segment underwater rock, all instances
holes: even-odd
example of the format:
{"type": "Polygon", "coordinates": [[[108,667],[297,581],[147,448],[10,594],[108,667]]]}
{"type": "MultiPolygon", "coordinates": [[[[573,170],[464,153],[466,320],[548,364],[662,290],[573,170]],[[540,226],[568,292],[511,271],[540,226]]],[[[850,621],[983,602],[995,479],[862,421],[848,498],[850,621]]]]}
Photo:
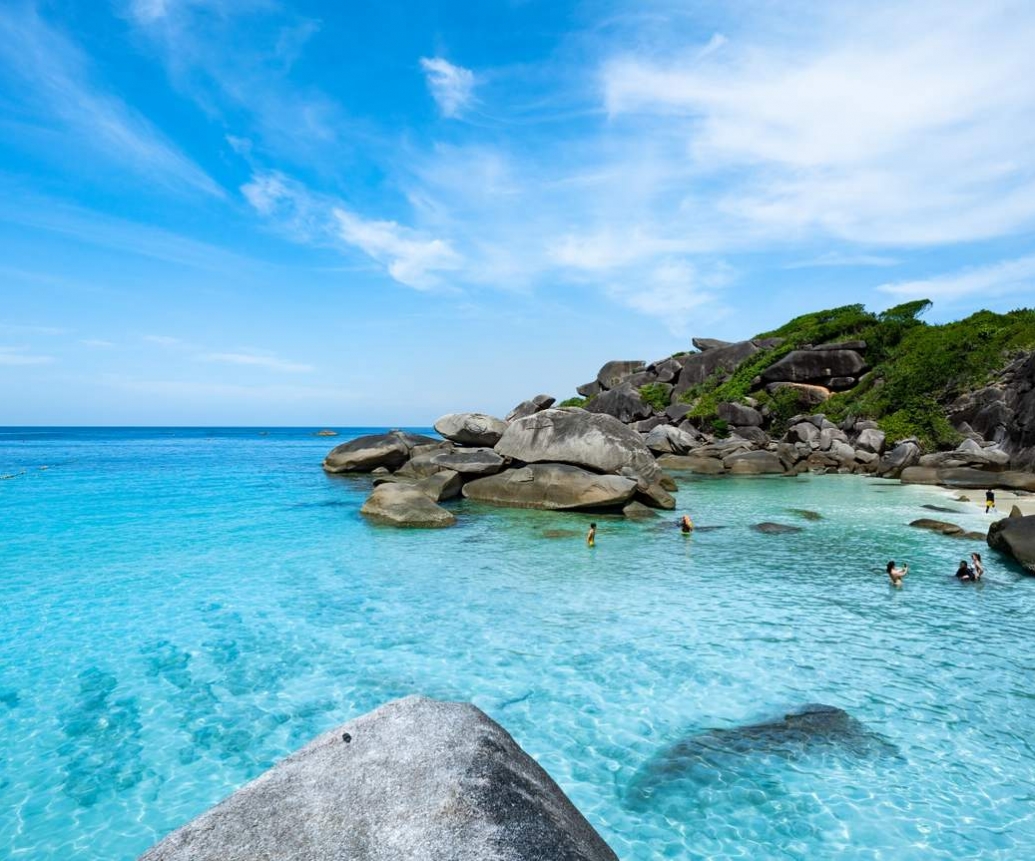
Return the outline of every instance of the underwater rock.
{"type": "Polygon", "coordinates": [[[924,529],[936,532],[949,536],[961,536],[964,532],[963,528],[955,524],[927,518],[922,518],[912,521],[909,525],[912,527],[924,529]]]}
{"type": "Polygon", "coordinates": [[[547,774],[497,723],[471,704],[441,702],[421,697],[409,697],[393,702],[322,735],[145,853],[140,861],[339,861],[396,861],[400,859],[447,859],[462,861],[618,861],[614,853],[547,774]]]}
{"type": "Polygon", "coordinates": [[[803,531],[802,527],[772,522],[761,522],[763,523],[754,524],[751,528],[756,531],[765,534],[783,534],[798,533],[803,531]]]}
{"type": "Polygon", "coordinates": [[[739,727],[704,730],[689,736],[658,752],[632,776],[625,798],[628,807],[643,809],[652,798],[668,789],[681,790],[722,781],[730,784],[758,769],[760,759],[771,758],[789,761],[824,752],[860,758],[898,756],[897,747],[840,708],[823,704],[807,704],[800,709],[773,720],[739,727]]]}

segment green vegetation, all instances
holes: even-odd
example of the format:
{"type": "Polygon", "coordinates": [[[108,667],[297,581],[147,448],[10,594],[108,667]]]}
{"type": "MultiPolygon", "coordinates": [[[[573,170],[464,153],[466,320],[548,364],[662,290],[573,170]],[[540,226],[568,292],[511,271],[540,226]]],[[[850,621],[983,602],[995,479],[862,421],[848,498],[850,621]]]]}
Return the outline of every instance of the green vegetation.
{"type": "Polygon", "coordinates": [[[660,411],[664,411],[669,404],[671,387],[661,383],[652,383],[640,387],[638,391],[642,400],[653,408],[660,411]]]}
{"type": "Polygon", "coordinates": [[[741,400],[750,394],[771,410],[774,431],[781,432],[788,418],[802,412],[822,411],[835,421],[851,416],[876,420],[891,439],[915,435],[928,447],[949,447],[960,440],[941,409],[963,392],[988,383],[1016,352],[1035,347],[1035,310],[1021,309],[1003,315],[983,310],[963,320],[940,325],[928,325],[918,319],[932,304],[919,299],[874,315],[858,303],[799,316],[779,328],[756,337],[785,339],[779,346],[761,351],[729,375],[716,376],[685,392],[679,399],[694,406],[691,415],[713,423],[718,403],[741,400]],[[837,394],[819,408],[810,408],[794,388],[785,388],[771,395],[751,387],[760,372],[786,354],[803,346],[857,339],[867,341],[866,358],[872,369],[854,389],[837,394]]]}
{"type": "Polygon", "coordinates": [[[557,407],[584,407],[589,400],[590,399],[576,396],[567,399],[561,402],[557,407]]]}

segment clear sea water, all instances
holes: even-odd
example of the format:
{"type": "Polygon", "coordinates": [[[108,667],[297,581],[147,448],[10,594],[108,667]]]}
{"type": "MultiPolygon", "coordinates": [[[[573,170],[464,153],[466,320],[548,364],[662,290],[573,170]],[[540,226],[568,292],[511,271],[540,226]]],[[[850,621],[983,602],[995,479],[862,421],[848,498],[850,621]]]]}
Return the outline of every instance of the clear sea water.
{"type": "Polygon", "coordinates": [[[1025,859],[1035,858],[1035,582],[982,545],[913,530],[906,523],[927,515],[983,530],[988,522],[977,506],[954,503],[947,492],[849,476],[779,479],[682,480],[678,512],[639,524],[600,516],[596,549],[582,542],[590,517],[458,506],[459,525],[442,531],[398,531],[369,525],[358,514],[368,482],[323,475],[320,459],[338,441],[298,430],[5,429],[0,441],[0,499],[0,857],[13,859],[129,859],[325,729],[410,692],[474,702],[496,719],[547,769],[622,858],[1025,859]],[[758,723],[816,701],[845,709],[896,754],[861,754],[851,745],[722,748],[721,741],[654,780],[663,750],[694,734],[758,723]],[[950,575],[970,549],[985,551],[988,573],[980,585],[958,584],[950,575]],[[882,569],[889,557],[912,564],[904,589],[891,590],[882,569]],[[761,520],[802,526],[798,534],[764,535],[748,528],[761,520]],[[708,530],[684,538],[673,525],[684,510],[708,530]],[[925,510],[924,503],[958,508],[953,514],[925,510]],[[823,517],[811,521],[788,509],[810,509],[823,517]]]}

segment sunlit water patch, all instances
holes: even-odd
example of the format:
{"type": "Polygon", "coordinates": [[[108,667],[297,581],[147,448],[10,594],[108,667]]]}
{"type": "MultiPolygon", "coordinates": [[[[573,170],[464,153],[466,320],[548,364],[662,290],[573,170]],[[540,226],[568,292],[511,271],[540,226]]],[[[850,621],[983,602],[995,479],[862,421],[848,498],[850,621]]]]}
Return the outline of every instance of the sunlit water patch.
{"type": "Polygon", "coordinates": [[[546,767],[622,858],[1035,858],[1035,705],[1032,688],[1035,582],[989,550],[985,583],[960,585],[951,576],[960,557],[986,547],[909,528],[908,521],[931,515],[982,531],[986,515],[942,491],[849,476],[788,479],[682,479],[678,511],[643,523],[599,516],[597,547],[583,544],[590,517],[455,505],[460,523],[449,531],[399,531],[367,525],[358,513],[368,482],[324,476],[318,462],[334,441],[308,431],[95,431],[7,431],[0,442],[0,499],[3,551],[0,561],[0,856],[21,859],[129,859],[324,729],[411,692],[474,702],[499,721],[546,767]],[[820,732],[769,732],[811,703],[840,716],[820,732]],[[882,569],[889,558],[912,565],[903,590],[890,590],[882,569]],[[750,528],[761,521],[798,526],[801,532],[765,535],[750,528]],[[702,528],[686,538],[675,524],[684,511],[702,528]]]}

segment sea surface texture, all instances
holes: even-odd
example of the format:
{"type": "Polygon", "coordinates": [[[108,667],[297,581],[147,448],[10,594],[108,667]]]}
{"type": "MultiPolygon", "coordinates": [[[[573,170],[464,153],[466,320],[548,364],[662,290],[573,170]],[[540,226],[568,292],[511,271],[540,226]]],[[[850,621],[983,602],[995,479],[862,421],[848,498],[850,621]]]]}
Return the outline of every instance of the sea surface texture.
{"type": "Polygon", "coordinates": [[[299,430],[5,430],[1,437],[0,500],[0,858],[128,860],[327,728],[410,693],[474,702],[499,722],[546,768],[623,859],[1035,859],[1035,582],[982,544],[913,530],[907,522],[927,515],[983,531],[989,519],[940,490],[856,477],[682,480],[677,511],[646,522],[456,505],[459,525],[436,532],[373,527],[358,515],[369,480],[324,476],[321,456],[355,431],[330,440],[299,430]],[[986,556],[987,576],[980,585],[960,584],[951,576],[959,560],[976,548],[986,556]],[[890,557],[912,566],[902,591],[890,589],[883,568],[890,557]],[[750,527],[764,520],[802,527],[796,534],[761,534],[750,527]],[[675,524],[685,511],[703,528],[685,538],[675,524]],[[587,549],[582,536],[592,518],[599,526],[596,548],[587,549]],[[830,708],[787,720],[812,703],[830,708]]]}

